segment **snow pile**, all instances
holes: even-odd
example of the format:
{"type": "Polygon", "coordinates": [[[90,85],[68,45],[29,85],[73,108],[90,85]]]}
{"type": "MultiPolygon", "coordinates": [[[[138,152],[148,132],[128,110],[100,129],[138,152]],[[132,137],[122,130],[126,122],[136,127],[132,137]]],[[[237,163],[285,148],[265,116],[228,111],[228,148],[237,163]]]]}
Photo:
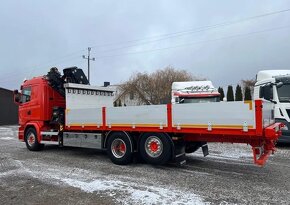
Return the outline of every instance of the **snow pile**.
{"type": "Polygon", "coordinates": [[[13,140],[15,138],[9,137],[0,137],[1,140],[13,140]]]}
{"type": "Polygon", "coordinates": [[[0,139],[7,140],[11,140],[15,138],[16,135],[17,137],[17,126],[9,126],[7,127],[0,127],[0,139]]]}
{"type": "MultiPolygon", "coordinates": [[[[220,159],[226,159],[230,160],[237,161],[248,159],[252,160],[253,155],[251,146],[250,146],[243,144],[231,144],[223,143],[225,144],[215,143],[210,143],[208,144],[209,148],[209,156],[208,154],[207,158],[220,159]]],[[[199,150],[191,155],[195,156],[193,155],[199,156],[203,156],[202,150],[200,148],[199,150]]]]}
{"type": "Polygon", "coordinates": [[[70,167],[63,167],[63,165],[55,165],[47,164],[34,160],[28,160],[26,161],[16,162],[18,169],[4,173],[2,173],[2,177],[9,175],[21,174],[36,178],[47,183],[51,183],[62,186],[71,186],[79,189],[85,192],[92,193],[94,192],[108,195],[114,199],[117,203],[124,204],[199,204],[206,204],[200,196],[178,187],[171,186],[171,187],[161,185],[157,183],[151,184],[146,180],[141,178],[130,178],[118,175],[107,175],[106,173],[98,172],[91,172],[87,170],[70,167]]]}
{"type": "Polygon", "coordinates": [[[97,179],[90,182],[78,181],[80,180],[66,178],[66,179],[61,180],[71,186],[78,188],[86,192],[93,192],[108,191],[110,194],[110,196],[114,196],[123,195],[115,200],[123,204],[183,204],[205,204],[202,199],[198,196],[194,194],[179,190],[173,187],[170,189],[158,186],[147,185],[143,183],[139,183],[126,181],[118,180],[110,179],[106,178],[102,179],[97,179]]]}

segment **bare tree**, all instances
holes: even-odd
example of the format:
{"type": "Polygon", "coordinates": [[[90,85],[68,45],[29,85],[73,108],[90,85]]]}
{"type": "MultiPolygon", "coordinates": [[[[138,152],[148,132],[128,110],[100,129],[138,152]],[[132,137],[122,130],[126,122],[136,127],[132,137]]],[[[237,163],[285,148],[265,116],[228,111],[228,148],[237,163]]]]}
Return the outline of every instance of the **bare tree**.
{"type": "Polygon", "coordinates": [[[151,74],[145,73],[134,73],[130,78],[130,79],[121,85],[121,91],[124,93],[133,92],[137,94],[136,97],[140,104],[163,104],[171,102],[171,86],[173,82],[189,81],[194,80],[201,80],[201,78],[195,77],[185,70],[178,70],[171,67],[165,67],[167,68],[157,70],[151,74]]]}
{"type": "Polygon", "coordinates": [[[242,85],[244,94],[245,96],[246,88],[249,89],[250,89],[250,94],[253,95],[255,83],[256,83],[256,79],[248,79],[244,80],[241,80],[242,85]]]}
{"type": "Polygon", "coordinates": [[[254,79],[245,79],[247,80],[243,80],[241,81],[244,88],[248,87],[252,89],[251,90],[253,89],[256,82],[256,80],[254,79]]]}

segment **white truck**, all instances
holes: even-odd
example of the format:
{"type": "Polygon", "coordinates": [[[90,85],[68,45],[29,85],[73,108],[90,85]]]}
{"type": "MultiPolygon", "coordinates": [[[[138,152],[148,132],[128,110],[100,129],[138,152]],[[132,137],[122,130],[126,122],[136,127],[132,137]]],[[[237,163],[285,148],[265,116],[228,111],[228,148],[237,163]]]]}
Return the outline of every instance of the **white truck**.
{"type": "Polygon", "coordinates": [[[285,126],[282,129],[282,136],[278,140],[278,142],[285,143],[290,143],[290,70],[264,70],[257,73],[257,81],[254,88],[254,100],[263,99],[273,102],[275,104],[274,115],[275,121],[284,123],[285,126]]]}
{"type": "Polygon", "coordinates": [[[213,85],[211,81],[188,81],[186,82],[173,82],[172,87],[172,104],[191,103],[214,102],[219,102],[220,100],[220,94],[217,90],[213,85]]]}

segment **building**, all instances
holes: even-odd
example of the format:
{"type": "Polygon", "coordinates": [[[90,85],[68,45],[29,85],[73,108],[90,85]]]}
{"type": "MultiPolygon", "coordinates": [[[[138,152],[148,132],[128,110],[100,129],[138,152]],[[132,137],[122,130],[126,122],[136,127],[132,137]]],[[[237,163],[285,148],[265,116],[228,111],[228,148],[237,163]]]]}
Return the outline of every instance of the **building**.
{"type": "Polygon", "coordinates": [[[114,97],[115,95],[114,102],[114,106],[119,106],[117,107],[124,106],[132,106],[143,105],[147,105],[151,103],[146,100],[147,99],[141,100],[143,99],[141,95],[143,93],[140,93],[136,90],[130,90],[132,91],[126,90],[122,90],[120,85],[111,85],[108,83],[103,85],[105,86],[103,87],[107,87],[107,86],[114,90],[114,97]]]}
{"type": "Polygon", "coordinates": [[[13,125],[18,124],[18,106],[14,103],[13,96],[13,91],[2,88],[0,88],[0,125],[13,125]]]}
{"type": "Polygon", "coordinates": [[[146,103],[140,103],[138,99],[137,98],[137,92],[129,91],[123,91],[119,88],[121,87],[116,87],[115,97],[114,102],[114,106],[132,106],[143,105],[146,103]]]}

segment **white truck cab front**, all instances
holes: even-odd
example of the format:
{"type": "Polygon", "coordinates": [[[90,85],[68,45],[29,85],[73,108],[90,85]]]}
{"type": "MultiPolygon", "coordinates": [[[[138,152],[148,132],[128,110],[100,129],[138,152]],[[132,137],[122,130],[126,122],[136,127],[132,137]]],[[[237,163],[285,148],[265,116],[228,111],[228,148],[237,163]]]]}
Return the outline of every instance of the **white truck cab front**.
{"type": "Polygon", "coordinates": [[[217,90],[213,85],[211,81],[188,81],[186,82],[173,82],[172,87],[172,101],[171,99],[172,104],[187,103],[194,103],[213,102],[219,102],[220,100],[220,94],[217,90]]]}
{"type": "Polygon", "coordinates": [[[278,140],[278,142],[286,143],[290,143],[290,70],[266,70],[260,71],[257,75],[257,81],[255,85],[254,92],[254,100],[262,98],[266,100],[271,101],[275,103],[274,117],[277,122],[282,122],[285,126],[282,131],[282,136],[278,140]]]}

